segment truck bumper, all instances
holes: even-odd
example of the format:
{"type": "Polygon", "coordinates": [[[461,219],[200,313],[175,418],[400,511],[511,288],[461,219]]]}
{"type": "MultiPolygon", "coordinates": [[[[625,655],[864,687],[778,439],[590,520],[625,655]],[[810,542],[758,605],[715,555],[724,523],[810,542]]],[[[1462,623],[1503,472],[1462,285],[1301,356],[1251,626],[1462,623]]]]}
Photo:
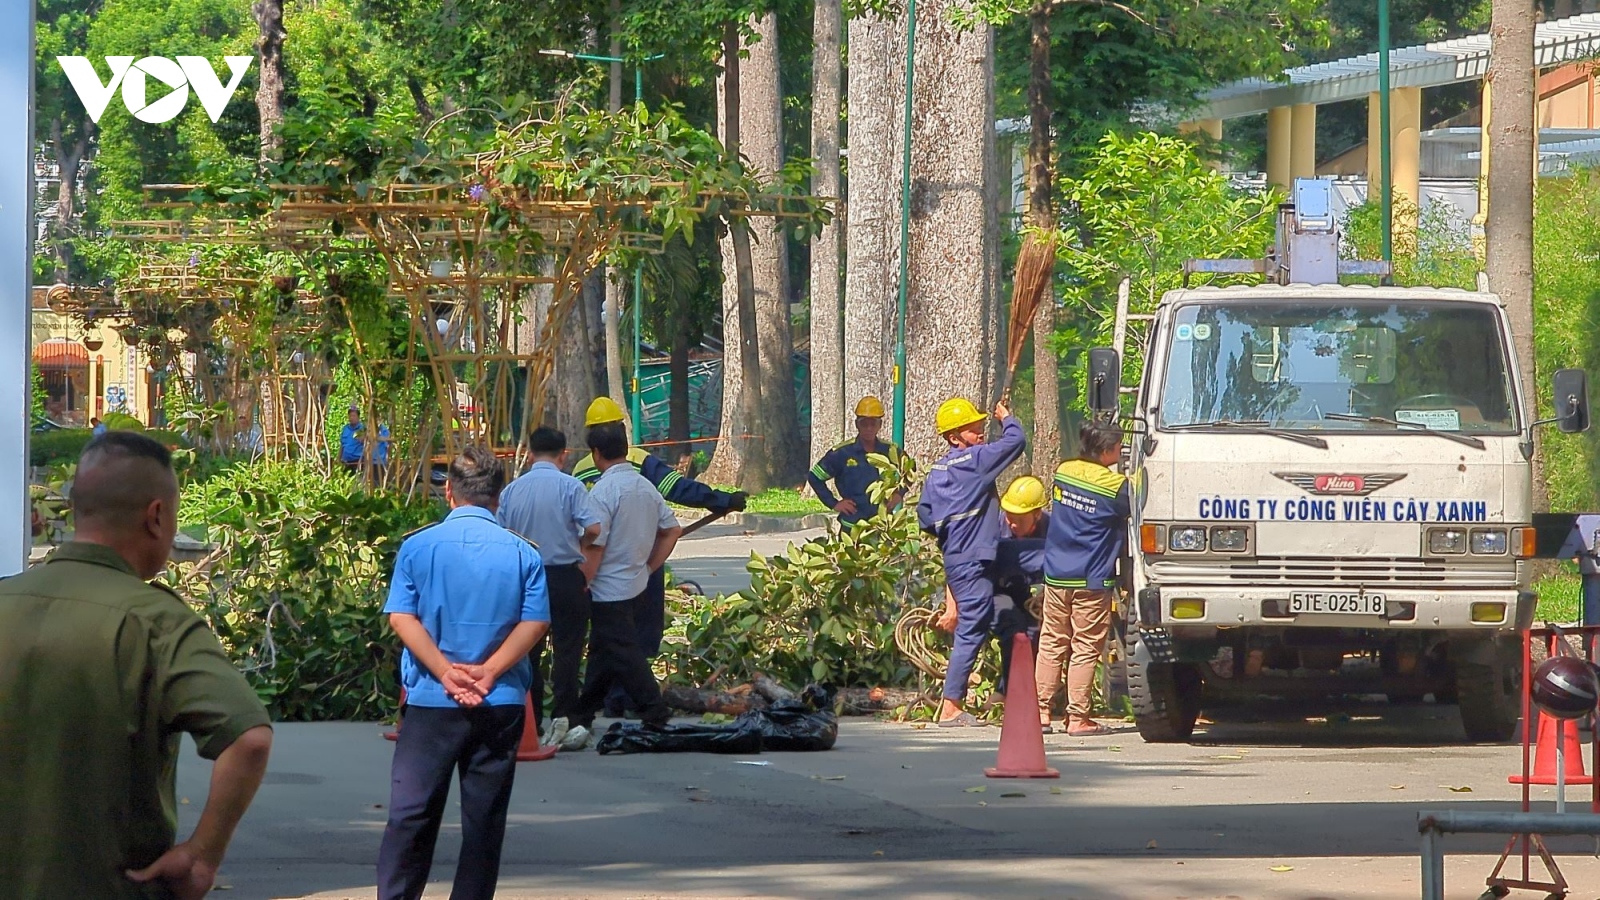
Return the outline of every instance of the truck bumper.
{"type": "Polygon", "coordinates": [[[1368,629],[1461,630],[1488,631],[1523,629],[1531,626],[1537,599],[1534,592],[1512,588],[1449,591],[1393,590],[1371,591],[1384,594],[1385,608],[1383,615],[1344,613],[1289,613],[1290,589],[1279,587],[1263,588],[1163,585],[1146,587],[1137,592],[1136,609],[1139,623],[1143,628],[1164,627],[1179,633],[1190,625],[1209,629],[1248,626],[1368,629]]]}

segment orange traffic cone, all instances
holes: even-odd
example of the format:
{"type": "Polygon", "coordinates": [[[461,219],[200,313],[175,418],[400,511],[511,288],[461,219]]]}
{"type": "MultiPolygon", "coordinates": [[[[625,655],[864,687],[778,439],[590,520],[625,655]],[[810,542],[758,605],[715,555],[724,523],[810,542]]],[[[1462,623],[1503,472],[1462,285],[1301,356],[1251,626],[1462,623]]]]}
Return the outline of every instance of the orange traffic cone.
{"type": "MultiPolygon", "coordinates": [[[[1566,785],[1587,785],[1593,783],[1593,778],[1585,773],[1584,762],[1584,750],[1578,739],[1578,729],[1577,722],[1537,713],[1539,724],[1537,735],[1535,762],[1529,783],[1543,785],[1556,785],[1556,752],[1557,740],[1561,740],[1566,785]]],[[[1508,783],[1523,784],[1523,777],[1519,774],[1508,775],[1508,783]]]]}
{"type": "MultiPolygon", "coordinates": [[[[399,736],[399,732],[402,722],[401,716],[397,715],[397,722],[394,730],[383,734],[384,738],[389,741],[397,741],[399,736]]],[[[407,693],[403,686],[400,693],[400,707],[403,711],[405,705],[407,693]]]]}
{"type": "Polygon", "coordinates": [[[559,749],[557,745],[541,746],[538,719],[533,707],[530,694],[525,695],[525,723],[523,735],[517,753],[518,762],[547,760],[555,756],[559,749]]]}
{"type": "Polygon", "coordinates": [[[1032,647],[1026,632],[1019,632],[1014,637],[1001,737],[996,767],[984,769],[986,776],[993,778],[1059,778],[1059,772],[1047,766],[1042,732],[1038,719],[1032,647]]]}

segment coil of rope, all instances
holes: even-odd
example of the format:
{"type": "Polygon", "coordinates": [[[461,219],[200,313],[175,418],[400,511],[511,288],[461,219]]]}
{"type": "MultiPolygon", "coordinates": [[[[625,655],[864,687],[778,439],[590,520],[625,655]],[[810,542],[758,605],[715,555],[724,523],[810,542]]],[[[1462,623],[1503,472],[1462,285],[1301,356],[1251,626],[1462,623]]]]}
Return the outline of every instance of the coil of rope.
{"type": "Polygon", "coordinates": [[[901,614],[895,625],[895,642],[902,654],[919,670],[935,679],[942,679],[948,668],[948,654],[929,645],[929,638],[936,630],[935,623],[943,610],[924,607],[911,607],[901,614]]]}

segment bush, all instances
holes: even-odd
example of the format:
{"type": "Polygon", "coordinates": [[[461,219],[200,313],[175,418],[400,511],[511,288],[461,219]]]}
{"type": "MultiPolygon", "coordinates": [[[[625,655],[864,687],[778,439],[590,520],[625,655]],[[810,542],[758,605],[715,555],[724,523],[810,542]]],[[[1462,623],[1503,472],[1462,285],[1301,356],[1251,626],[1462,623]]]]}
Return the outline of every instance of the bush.
{"type": "Polygon", "coordinates": [[[397,700],[398,641],[389,632],[381,614],[396,551],[406,533],[437,520],[444,511],[438,503],[385,493],[366,493],[350,478],[331,477],[309,465],[265,462],[234,466],[213,480],[186,488],[186,509],[215,517],[205,525],[217,548],[208,562],[176,566],[172,581],[210,624],[278,721],[373,719],[391,712],[397,700]]]}
{"type": "MultiPolygon", "coordinates": [[[[86,445],[92,438],[92,429],[57,429],[52,431],[38,432],[30,435],[30,462],[32,466],[45,467],[76,462],[86,445]]],[[[175,432],[151,429],[143,432],[148,436],[171,448],[178,448],[184,445],[183,437],[175,432]]]]}
{"type": "Polygon", "coordinates": [[[145,426],[137,417],[121,412],[110,412],[101,417],[102,422],[109,430],[145,431],[145,426]]]}

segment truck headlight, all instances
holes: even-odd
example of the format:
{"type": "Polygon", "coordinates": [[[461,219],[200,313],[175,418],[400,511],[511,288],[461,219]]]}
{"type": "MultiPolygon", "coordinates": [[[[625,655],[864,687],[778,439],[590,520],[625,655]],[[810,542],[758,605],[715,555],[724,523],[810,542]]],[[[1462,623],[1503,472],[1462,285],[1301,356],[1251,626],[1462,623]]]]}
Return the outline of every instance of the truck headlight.
{"type": "Polygon", "coordinates": [[[1249,545],[1249,528],[1241,526],[1217,526],[1210,529],[1209,538],[1211,551],[1219,553],[1238,553],[1246,551],[1249,545]]]}
{"type": "Polygon", "coordinates": [[[1206,549],[1207,543],[1206,531],[1204,527],[1188,526],[1178,526],[1169,529],[1168,540],[1168,548],[1173,551],[1184,552],[1202,552],[1206,549]]]}
{"type": "Polygon", "coordinates": [[[1468,541],[1467,533],[1463,529],[1449,528],[1431,529],[1428,534],[1428,549],[1431,554],[1440,555],[1458,555],[1467,553],[1468,541]]]}
{"type": "Polygon", "coordinates": [[[1504,529],[1478,529],[1471,532],[1470,547],[1471,553],[1481,555],[1505,555],[1508,550],[1508,532],[1504,529]]]}

